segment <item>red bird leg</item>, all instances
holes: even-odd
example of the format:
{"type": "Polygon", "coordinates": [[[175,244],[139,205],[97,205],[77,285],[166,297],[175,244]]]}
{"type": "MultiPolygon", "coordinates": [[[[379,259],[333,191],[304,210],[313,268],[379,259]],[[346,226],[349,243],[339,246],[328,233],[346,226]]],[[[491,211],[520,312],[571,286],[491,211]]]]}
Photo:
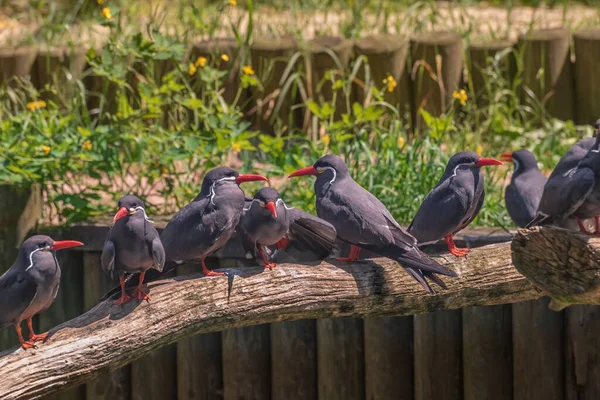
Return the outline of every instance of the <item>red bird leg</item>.
{"type": "Polygon", "coordinates": [[[595,221],[595,230],[594,234],[598,236],[600,236],[600,217],[598,216],[596,216],[594,217],[595,221]]]}
{"type": "Polygon", "coordinates": [[[37,348],[33,340],[25,341],[22,335],[21,327],[20,326],[20,321],[15,327],[17,333],[19,338],[20,343],[23,349],[37,348]]]}
{"type": "Polygon", "coordinates": [[[259,253],[261,256],[265,265],[265,268],[267,268],[271,270],[276,267],[276,263],[273,263],[268,260],[263,250],[259,247],[258,249],[259,253]]]}
{"type": "Polygon", "coordinates": [[[352,262],[358,259],[361,249],[360,247],[353,245],[351,245],[350,254],[348,257],[342,257],[335,259],[338,261],[348,262],[352,262]]]}
{"type": "Polygon", "coordinates": [[[470,250],[467,248],[457,248],[453,240],[453,236],[452,235],[448,235],[443,239],[445,239],[449,252],[455,256],[459,257],[463,257],[467,255],[468,254],[470,250]]]}
{"type": "Polygon", "coordinates": [[[131,299],[127,294],[125,288],[125,280],[123,276],[121,276],[120,279],[120,283],[122,294],[120,298],[113,304],[118,305],[123,304],[125,303],[131,299]]]}
{"type": "Polygon", "coordinates": [[[205,264],[205,262],[203,258],[201,262],[202,268],[202,272],[203,270],[204,275],[209,276],[222,276],[226,275],[222,272],[219,272],[208,270],[205,264]]]}
{"type": "Polygon", "coordinates": [[[276,248],[281,249],[285,249],[288,247],[289,243],[289,239],[285,237],[284,237],[281,239],[275,244],[276,248]]]}
{"type": "Polygon", "coordinates": [[[39,334],[39,335],[34,332],[32,324],[32,318],[28,318],[27,321],[27,325],[30,333],[29,340],[30,341],[35,342],[42,341],[46,341],[47,337],[48,337],[48,333],[39,334]]]}
{"type": "Polygon", "coordinates": [[[139,284],[132,294],[132,298],[133,297],[140,300],[146,300],[148,303],[150,299],[149,295],[142,290],[143,281],[144,281],[145,272],[141,272],[140,275],[139,280],[139,284]]]}
{"type": "MultiPolygon", "coordinates": [[[[576,220],[578,224],[580,231],[588,235],[593,235],[594,233],[587,230],[582,221],[579,217],[576,217],[576,220]]],[[[595,230],[598,231],[598,228],[595,230]]],[[[596,228],[597,226],[599,225],[596,225],[596,228]]],[[[597,220],[596,223],[597,224],[597,220]]]]}

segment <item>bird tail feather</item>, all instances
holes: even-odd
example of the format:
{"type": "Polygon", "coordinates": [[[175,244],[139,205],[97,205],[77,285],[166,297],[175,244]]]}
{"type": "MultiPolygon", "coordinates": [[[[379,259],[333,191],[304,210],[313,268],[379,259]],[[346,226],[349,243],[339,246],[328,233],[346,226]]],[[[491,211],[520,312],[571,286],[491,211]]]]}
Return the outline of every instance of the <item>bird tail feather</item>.
{"type": "Polygon", "coordinates": [[[531,228],[537,226],[547,225],[552,223],[552,217],[548,215],[540,213],[538,213],[534,219],[525,226],[525,228],[531,228]]]}

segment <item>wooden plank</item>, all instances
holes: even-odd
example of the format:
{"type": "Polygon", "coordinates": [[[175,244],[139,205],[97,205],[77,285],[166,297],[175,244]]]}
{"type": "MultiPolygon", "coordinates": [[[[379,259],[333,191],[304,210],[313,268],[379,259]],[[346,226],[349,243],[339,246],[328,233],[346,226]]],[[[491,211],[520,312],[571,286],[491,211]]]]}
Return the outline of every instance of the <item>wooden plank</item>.
{"type": "Polygon", "coordinates": [[[491,400],[500,399],[512,399],[513,388],[512,355],[512,314],[510,305],[498,305],[496,306],[472,307],[463,309],[462,322],[463,335],[464,399],[469,400],[487,399],[491,400]]]}
{"type": "Polygon", "coordinates": [[[296,321],[274,323],[270,325],[271,333],[272,392],[272,400],[317,399],[317,335],[316,320],[300,320],[296,321]]]}
{"type": "Polygon", "coordinates": [[[549,299],[543,298],[537,300],[512,304],[513,335],[513,366],[514,396],[515,400],[545,399],[550,400],[554,399],[561,400],[565,398],[565,368],[564,345],[564,312],[555,312],[548,309],[549,299]]]}
{"type": "Polygon", "coordinates": [[[318,366],[318,398],[332,400],[359,400],[365,398],[364,332],[362,319],[356,318],[339,318],[317,320],[318,366]]]}
{"type": "Polygon", "coordinates": [[[176,343],[156,350],[145,356],[137,360],[131,364],[131,378],[132,400],[148,400],[177,399],[177,352],[176,343]]]}
{"type": "Polygon", "coordinates": [[[223,365],[224,399],[229,400],[262,400],[271,398],[271,379],[270,328],[268,324],[236,328],[223,331],[223,365]]]}
{"type": "Polygon", "coordinates": [[[439,399],[450,400],[463,398],[462,359],[462,319],[461,310],[453,310],[416,315],[414,319],[415,365],[415,400],[439,399]]]}
{"type": "Polygon", "coordinates": [[[600,71],[597,67],[597,56],[600,51],[600,29],[596,27],[581,29],[573,34],[575,55],[574,73],[575,81],[576,119],[578,124],[592,125],[598,117],[598,111],[600,108],[600,71]]]}
{"type": "Polygon", "coordinates": [[[565,309],[566,317],[567,340],[566,353],[566,398],[570,400],[593,399],[600,399],[600,393],[600,351],[600,306],[575,305],[565,309]]]}
{"type": "MultiPolygon", "coordinates": [[[[99,378],[93,380],[86,384],[86,400],[99,400],[103,399],[118,400],[126,400],[131,398],[131,373],[130,364],[117,370],[105,374],[99,378]]],[[[84,306],[85,310],[89,310],[97,304],[104,293],[114,286],[114,281],[101,269],[100,252],[84,252],[83,257],[84,279],[84,306]]]]}
{"type": "MultiPolygon", "coordinates": [[[[219,400],[223,398],[223,374],[222,351],[222,336],[220,332],[215,332],[195,336],[177,342],[177,368],[178,400],[219,400]]],[[[178,277],[199,272],[199,265],[185,265],[177,268],[178,277]]]]}
{"type": "Polygon", "coordinates": [[[406,317],[394,317],[368,318],[364,320],[366,395],[367,400],[402,398],[414,398],[414,357],[413,316],[406,317]]]}

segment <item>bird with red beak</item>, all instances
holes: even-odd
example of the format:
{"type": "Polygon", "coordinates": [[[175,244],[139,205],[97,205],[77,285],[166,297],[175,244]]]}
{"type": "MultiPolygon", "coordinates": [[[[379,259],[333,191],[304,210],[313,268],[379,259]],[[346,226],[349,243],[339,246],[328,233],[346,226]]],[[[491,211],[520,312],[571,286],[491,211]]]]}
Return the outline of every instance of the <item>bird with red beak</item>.
{"type": "Polygon", "coordinates": [[[36,334],[33,329],[32,322],[33,316],[49,308],[56,297],[58,292],[61,274],[61,270],[55,254],[56,251],[84,245],[80,242],[71,240],[55,241],[48,236],[36,235],[25,240],[21,246],[15,262],[0,278],[0,328],[14,325],[23,349],[36,348],[36,342],[47,340],[48,333],[36,334]],[[23,338],[20,324],[24,319],[27,323],[30,335],[27,341],[23,338]]]}

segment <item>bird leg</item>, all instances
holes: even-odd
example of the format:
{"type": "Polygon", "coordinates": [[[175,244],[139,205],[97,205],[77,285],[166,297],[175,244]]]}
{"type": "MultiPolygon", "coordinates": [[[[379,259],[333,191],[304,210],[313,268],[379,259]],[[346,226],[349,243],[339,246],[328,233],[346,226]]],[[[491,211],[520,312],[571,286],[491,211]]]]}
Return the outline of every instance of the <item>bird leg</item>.
{"type": "Polygon", "coordinates": [[[350,262],[352,262],[358,259],[361,248],[357,246],[353,245],[351,245],[350,254],[348,257],[344,257],[336,258],[337,261],[350,262]]]}
{"type": "Polygon", "coordinates": [[[457,257],[463,257],[467,255],[469,253],[470,249],[466,248],[457,248],[453,240],[453,236],[451,234],[444,237],[445,240],[448,248],[448,251],[453,255],[457,257]]]}
{"type": "Polygon", "coordinates": [[[258,251],[262,258],[265,265],[264,267],[267,268],[271,270],[276,267],[276,263],[274,263],[270,262],[261,247],[258,247],[258,251]]]}
{"type": "Polygon", "coordinates": [[[27,325],[30,333],[29,340],[30,341],[35,342],[42,341],[46,341],[47,337],[48,337],[48,333],[39,334],[39,335],[34,332],[32,324],[32,318],[28,318],[27,321],[27,325]]]}
{"type": "Polygon", "coordinates": [[[277,249],[285,249],[288,247],[289,243],[289,239],[285,237],[284,237],[275,243],[275,245],[277,249]]]}
{"type": "Polygon", "coordinates": [[[148,303],[150,299],[149,295],[142,290],[143,281],[144,281],[145,272],[141,272],[140,275],[139,280],[139,284],[132,294],[132,298],[133,297],[140,300],[146,300],[148,303]]]}
{"type": "Polygon", "coordinates": [[[122,294],[120,298],[113,304],[118,305],[123,304],[125,303],[131,299],[127,294],[125,288],[125,280],[124,276],[121,276],[120,279],[120,283],[122,294]]]}
{"type": "Polygon", "coordinates": [[[595,221],[595,230],[594,234],[597,236],[600,236],[600,216],[596,216],[594,217],[595,221]]]}
{"type": "MultiPolygon", "coordinates": [[[[579,217],[576,217],[576,220],[578,224],[579,228],[581,232],[587,235],[594,235],[594,232],[592,232],[588,231],[579,217]]],[[[596,234],[598,231],[598,221],[596,218],[596,234]]],[[[599,217],[594,217],[597,218],[599,217]]]]}
{"type": "Polygon", "coordinates": [[[37,348],[33,340],[25,341],[22,335],[22,333],[20,325],[20,320],[19,323],[15,325],[15,328],[19,338],[20,343],[23,349],[27,350],[28,349],[33,348],[37,348]]]}
{"type": "Polygon", "coordinates": [[[205,260],[203,259],[201,260],[202,270],[205,276],[222,276],[226,275],[222,272],[219,272],[208,270],[205,264],[205,260]]]}

